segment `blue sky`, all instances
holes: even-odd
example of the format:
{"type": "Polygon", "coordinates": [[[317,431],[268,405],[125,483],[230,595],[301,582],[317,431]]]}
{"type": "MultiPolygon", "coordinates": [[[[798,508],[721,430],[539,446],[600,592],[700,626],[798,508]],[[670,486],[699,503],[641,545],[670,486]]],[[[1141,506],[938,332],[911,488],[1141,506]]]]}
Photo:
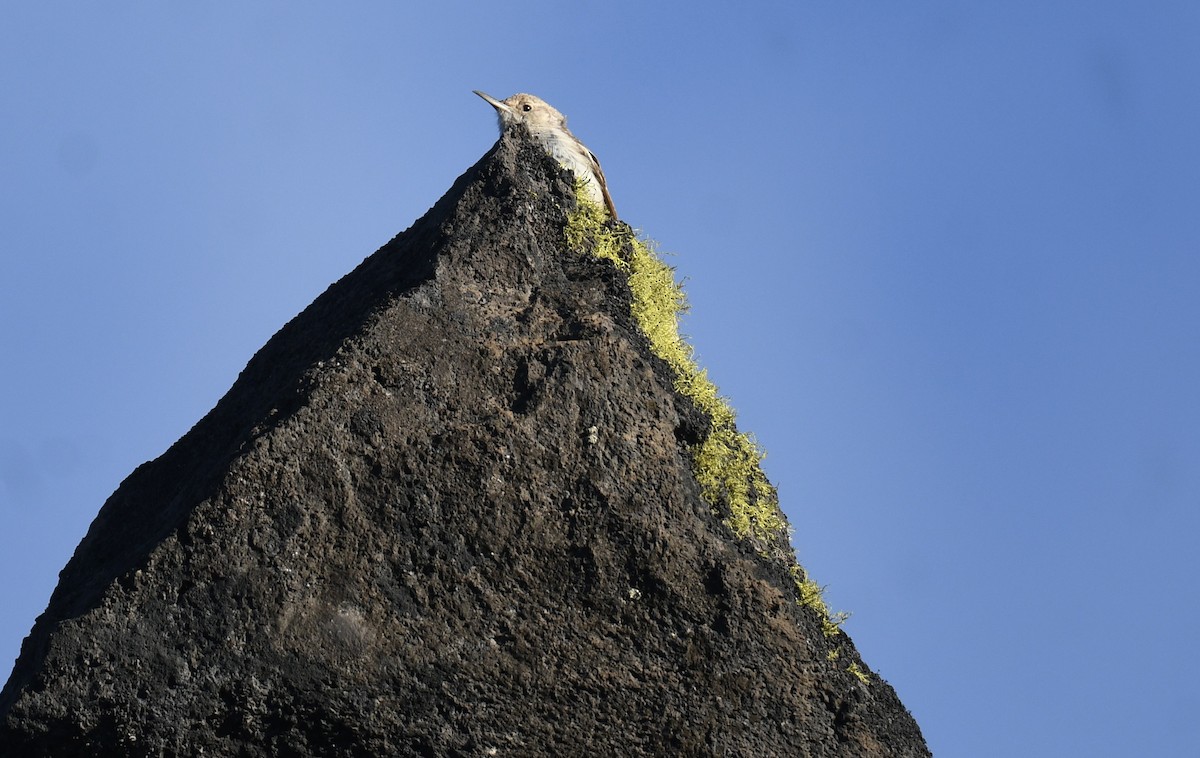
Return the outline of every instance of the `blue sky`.
{"type": "Polygon", "coordinates": [[[470,91],[537,93],[569,115],[573,129],[602,159],[620,215],[658,241],[685,280],[693,310],[685,325],[704,365],[769,453],[765,465],[793,522],[799,559],[823,585],[869,664],[894,685],[939,756],[1185,755],[1200,752],[1197,577],[1200,483],[1200,5],[1190,2],[608,3],[443,3],[419,11],[398,3],[313,4],[9,3],[0,15],[0,324],[0,678],[101,503],[138,464],[158,456],[216,403],[253,352],[328,285],[417,218],[495,142],[495,114],[470,91]]]}

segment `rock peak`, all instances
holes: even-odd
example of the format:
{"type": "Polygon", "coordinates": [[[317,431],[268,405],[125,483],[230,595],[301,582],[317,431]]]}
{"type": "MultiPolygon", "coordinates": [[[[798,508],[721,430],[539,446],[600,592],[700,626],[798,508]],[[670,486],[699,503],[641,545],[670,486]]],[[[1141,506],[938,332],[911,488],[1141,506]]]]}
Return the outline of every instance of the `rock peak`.
{"type": "Polygon", "coordinates": [[[568,247],[564,230],[576,202],[571,177],[520,129],[506,134],[425,216],[332,286],[263,346],[215,408],[161,457],[136,469],[103,506],[26,641],[0,700],[0,755],[742,755],[928,755],[917,726],[885,681],[865,683],[846,669],[861,662],[848,638],[832,642],[784,567],[736,537],[701,495],[688,452],[707,431],[704,414],[674,390],[669,367],[653,355],[632,316],[627,277],[612,264],[568,247]]]}

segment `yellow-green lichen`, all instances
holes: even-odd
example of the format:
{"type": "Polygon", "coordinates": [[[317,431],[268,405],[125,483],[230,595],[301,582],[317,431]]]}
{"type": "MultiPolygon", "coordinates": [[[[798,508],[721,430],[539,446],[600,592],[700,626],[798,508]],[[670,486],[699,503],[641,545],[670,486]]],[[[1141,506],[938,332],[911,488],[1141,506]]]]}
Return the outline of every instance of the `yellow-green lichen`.
{"type": "Polygon", "coordinates": [[[808,576],[806,571],[799,564],[794,564],[790,569],[794,581],[799,595],[799,604],[812,609],[818,613],[822,620],[823,635],[830,638],[836,637],[840,632],[840,627],[849,617],[849,613],[841,611],[835,613],[830,611],[828,606],[824,599],[824,589],[808,576]]]}
{"type": "Polygon", "coordinates": [[[764,456],[753,437],[736,430],[734,411],[695,360],[692,347],[679,335],[679,316],[687,310],[686,298],[674,275],[674,270],[658,257],[651,243],[630,234],[624,228],[608,225],[605,209],[591,201],[577,184],[577,208],[570,218],[566,232],[568,245],[575,250],[590,249],[593,255],[613,262],[621,270],[626,272],[633,297],[632,312],[649,341],[652,351],[670,366],[675,376],[675,388],[694,402],[711,420],[711,431],[694,452],[696,475],[706,501],[713,504],[725,501],[729,510],[727,524],[739,538],[753,537],[765,545],[773,545],[786,531],[786,523],[778,507],[777,496],[758,465],[764,456]]]}
{"type": "MultiPolygon", "coordinates": [[[[686,297],[671,268],[658,257],[651,242],[636,237],[624,226],[609,224],[606,209],[590,200],[582,183],[576,182],[576,208],[568,220],[566,235],[569,247],[609,261],[626,274],[633,298],[632,313],[650,343],[651,350],[673,369],[675,389],[688,398],[710,419],[711,428],[703,441],[693,449],[694,472],[704,498],[713,508],[724,502],[729,514],[724,522],[739,539],[753,538],[761,549],[777,546],[781,538],[786,539],[787,525],[778,505],[777,495],[759,465],[764,455],[753,436],[737,431],[734,410],[695,360],[693,348],[679,334],[679,316],[687,310],[686,297]]],[[[848,614],[831,614],[822,596],[822,590],[795,561],[794,554],[787,555],[799,597],[799,603],[815,611],[822,620],[823,631],[826,637],[835,637],[848,614]]]]}
{"type": "Polygon", "coordinates": [[[869,675],[864,672],[859,666],[857,662],[853,662],[847,667],[847,671],[855,676],[864,684],[870,685],[871,681],[869,675]]]}

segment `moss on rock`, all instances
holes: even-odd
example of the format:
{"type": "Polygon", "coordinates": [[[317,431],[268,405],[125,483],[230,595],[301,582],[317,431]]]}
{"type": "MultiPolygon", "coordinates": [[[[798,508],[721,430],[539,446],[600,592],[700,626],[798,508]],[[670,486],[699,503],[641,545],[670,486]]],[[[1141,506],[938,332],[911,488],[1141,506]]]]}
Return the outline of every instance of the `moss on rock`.
{"type": "MultiPolygon", "coordinates": [[[[591,201],[581,183],[576,182],[576,208],[569,218],[566,233],[569,247],[609,261],[628,275],[633,315],[649,341],[652,352],[672,367],[675,389],[688,398],[710,419],[711,427],[706,437],[692,449],[694,472],[705,500],[716,509],[723,503],[728,512],[724,522],[739,539],[752,538],[761,548],[787,541],[788,524],[779,506],[776,492],[759,465],[765,454],[752,435],[737,430],[735,411],[694,358],[694,348],[679,334],[679,318],[689,308],[682,287],[675,278],[673,269],[659,257],[652,242],[633,233],[628,226],[610,223],[605,208],[591,201]]],[[[836,636],[847,613],[831,613],[822,596],[822,588],[811,579],[790,552],[779,557],[792,564],[790,568],[801,604],[814,610],[822,617],[825,636],[836,636]]]]}

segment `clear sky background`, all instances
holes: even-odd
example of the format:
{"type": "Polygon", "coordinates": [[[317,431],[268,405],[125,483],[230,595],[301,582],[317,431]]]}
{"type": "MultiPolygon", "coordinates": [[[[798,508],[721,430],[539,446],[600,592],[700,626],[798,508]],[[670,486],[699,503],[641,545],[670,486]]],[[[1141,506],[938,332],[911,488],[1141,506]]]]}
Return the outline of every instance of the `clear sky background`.
{"type": "Polygon", "coordinates": [[[497,139],[494,112],[470,91],[537,93],[570,116],[572,129],[601,157],[621,217],[658,241],[685,280],[694,310],[684,325],[711,375],[768,452],[765,466],[793,523],[799,559],[823,585],[869,665],[893,684],[939,756],[1200,755],[1200,592],[1200,2],[622,2],[606,2],[406,3],[6,3],[0,17],[0,678],[103,501],[136,466],[159,455],[217,402],[258,347],[330,284],[425,212],[497,139]]]}

